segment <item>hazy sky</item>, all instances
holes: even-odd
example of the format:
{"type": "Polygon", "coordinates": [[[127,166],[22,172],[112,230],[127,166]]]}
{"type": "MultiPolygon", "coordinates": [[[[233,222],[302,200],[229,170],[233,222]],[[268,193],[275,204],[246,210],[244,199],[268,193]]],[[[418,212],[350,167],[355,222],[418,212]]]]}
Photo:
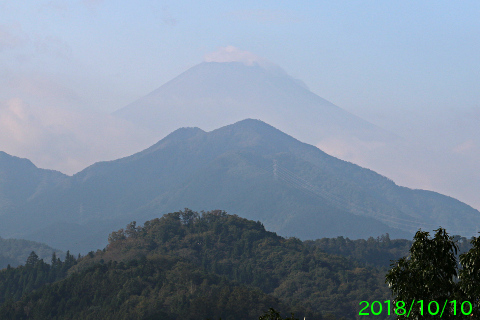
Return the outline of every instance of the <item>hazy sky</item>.
{"type": "MultiPolygon", "coordinates": [[[[51,144],[51,137],[61,135],[61,145],[72,146],[75,141],[87,144],[91,136],[71,127],[80,126],[75,115],[86,112],[110,113],[141,97],[201,61],[205,55],[229,45],[254,53],[279,65],[291,75],[304,81],[314,93],[355,114],[407,138],[424,140],[439,152],[444,149],[457,154],[469,154],[467,162],[473,166],[480,161],[480,1],[340,1],[115,1],[103,0],[61,1],[52,0],[20,1],[0,0],[0,149],[21,156],[25,147],[46,150],[51,144]],[[67,121],[62,112],[74,112],[67,121]]],[[[92,126],[91,133],[108,141],[110,136],[127,137],[129,133],[106,129],[100,133],[95,130],[113,118],[100,123],[84,122],[92,126]]],[[[55,167],[55,159],[68,155],[44,155],[44,166],[55,167]]],[[[67,159],[72,167],[82,164],[79,159],[67,159]]],[[[117,155],[126,152],[119,144],[117,155]]],[[[471,176],[468,172],[461,171],[466,180],[471,176]]],[[[101,154],[102,147],[100,142],[95,150],[101,154]]],[[[141,137],[129,137],[132,143],[141,137]]],[[[456,161],[447,157],[443,162],[456,161]]]]}
{"type": "Polygon", "coordinates": [[[113,111],[154,89],[190,67],[200,62],[205,54],[228,45],[256,53],[280,65],[290,74],[305,81],[314,92],[348,110],[380,119],[407,110],[414,112],[420,109],[432,112],[454,108],[479,109],[480,95],[480,2],[473,1],[294,1],[136,1],[85,0],[81,1],[4,1],[0,1],[0,47],[2,88],[1,98],[9,98],[5,82],[29,82],[31,87],[37,85],[55,95],[60,91],[64,100],[72,99],[76,105],[104,111],[113,111]]]}

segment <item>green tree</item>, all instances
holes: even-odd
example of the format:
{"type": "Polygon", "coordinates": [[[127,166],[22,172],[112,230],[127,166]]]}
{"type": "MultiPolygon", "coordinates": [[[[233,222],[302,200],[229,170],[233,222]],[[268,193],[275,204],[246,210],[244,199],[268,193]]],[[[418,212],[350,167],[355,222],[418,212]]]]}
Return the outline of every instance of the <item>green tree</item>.
{"type": "Polygon", "coordinates": [[[259,320],[299,320],[293,316],[295,315],[293,314],[292,313],[290,317],[282,318],[279,312],[272,308],[270,308],[265,314],[259,317],[259,320]]]}
{"type": "Polygon", "coordinates": [[[480,237],[474,237],[471,241],[472,248],[467,252],[460,255],[460,262],[463,268],[459,272],[460,283],[459,284],[464,296],[464,300],[472,303],[474,309],[472,313],[476,315],[480,314],[480,237]]]}
{"type": "Polygon", "coordinates": [[[33,266],[39,261],[39,257],[38,256],[35,252],[36,251],[32,251],[28,257],[26,261],[26,265],[29,266],[33,266]]]}
{"type": "Polygon", "coordinates": [[[459,265],[457,259],[458,246],[454,237],[448,235],[445,229],[439,228],[432,239],[428,232],[418,231],[414,237],[409,257],[404,257],[392,263],[392,267],[386,275],[386,280],[395,297],[395,308],[397,312],[397,319],[413,318],[418,319],[437,319],[442,314],[442,319],[460,319],[465,316],[462,310],[469,316],[479,314],[478,310],[480,297],[480,239],[474,237],[471,242],[472,248],[466,253],[460,255],[461,269],[458,273],[459,265]],[[461,309],[462,302],[467,302],[465,308],[461,309]],[[471,304],[473,312],[469,312],[471,304]]]}

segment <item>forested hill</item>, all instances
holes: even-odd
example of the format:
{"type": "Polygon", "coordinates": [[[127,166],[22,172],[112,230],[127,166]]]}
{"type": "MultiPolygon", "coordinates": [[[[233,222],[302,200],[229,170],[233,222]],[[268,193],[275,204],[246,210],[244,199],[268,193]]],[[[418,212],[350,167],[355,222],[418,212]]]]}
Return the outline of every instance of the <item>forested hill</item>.
{"type": "MultiPolygon", "coordinates": [[[[389,294],[382,275],[373,269],[339,256],[328,254],[314,246],[309,247],[297,238],[283,238],[272,232],[267,232],[262,224],[220,211],[214,211],[201,214],[188,210],[166,215],[160,219],[155,219],[138,228],[133,224],[128,225],[126,229],[111,234],[106,252],[101,252],[93,259],[114,260],[124,255],[159,254],[169,254],[188,260],[208,272],[217,274],[250,286],[258,287],[264,292],[278,298],[298,313],[302,310],[310,310],[315,313],[333,313],[340,317],[355,318],[359,301],[364,298],[387,299],[389,294]]],[[[80,268],[89,262],[86,260],[76,267],[80,268]]]]}
{"type": "MultiPolygon", "coordinates": [[[[293,312],[300,318],[314,319],[357,318],[359,301],[385,301],[391,297],[384,281],[384,272],[351,259],[326,253],[317,245],[306,244],[296,238],[284,238],[266,230],[262,224],[220,211],[215,211],[199,214],[190,210],[168,214],[147,222],[139,228],[133,221],[124,229],[111,233],[108,247],[80,258],[70,269],[68,277],[30,293],[17,302],[9,300],[0,307],[0,312],[14,319],[33,315],[50,319],[153,319],[157,317],[164,319],[255,319],[270,307],[278,308],[282,313],[293,312]]],[[[14,269],[2,271],[15,274],[14,269]]]]}
{"type": "Polygon", "coordinates": [[[54,249],[50,247],[45,244],[27,240],[19,239],[4,239],[0,237],[0,270],[7,267],[9,264],[12,268],[18,266],[24,263],[32,251],[35,251],[41,260],[42,259],[48,260],[52,255],[55,251],[57,257],[63,258],[65,254],[62,251],[54,249]]]}

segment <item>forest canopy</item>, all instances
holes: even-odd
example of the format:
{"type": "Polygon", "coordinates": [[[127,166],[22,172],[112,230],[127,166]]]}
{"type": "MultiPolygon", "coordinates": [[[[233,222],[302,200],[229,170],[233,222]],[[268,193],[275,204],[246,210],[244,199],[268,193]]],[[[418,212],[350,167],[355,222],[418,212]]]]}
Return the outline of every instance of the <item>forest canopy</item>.
{"type": "MultiPolygon", "coordinates": [[[[387,235],[366,240],[352,240],[342,237],[303,242],[296,238],[285,238],[266,230],[262,223],[249,220],[218,210],[199,213],[186,209],[148,221],[141,227],[134,222],[109,235],[107,248],[76,258],[68,252],[64,262],[53,255],[49,264],[32,252],[25,266],[0,270],[0,298],[0,312],[12,319],[25,319],[29,317],[56,319],[175,319],[255,319],[275,312],[286,315],[294,314],[295,318],[320,319],[357,319],[360,301],[384,301],[393,298],[385,282],[385,260],[407,254],[412,241],[392,240],[387,235]]],[[[378,316],[378,320],[387,318],[387,314],[378,316]]]]}

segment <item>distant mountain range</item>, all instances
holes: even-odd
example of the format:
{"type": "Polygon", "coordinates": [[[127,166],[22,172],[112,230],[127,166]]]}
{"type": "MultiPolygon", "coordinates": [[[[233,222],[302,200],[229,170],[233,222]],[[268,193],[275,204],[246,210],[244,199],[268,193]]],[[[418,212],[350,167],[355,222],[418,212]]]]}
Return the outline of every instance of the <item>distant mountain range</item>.
{"type": "Polygon", "coordinates": [[[480,225],[480,212],[457,200],[434,192],[399,187],[392,181],[372,171],[330,156],[313,146],[301,142],[261,121],[248,119],[208,132],[195,128],[182,128],[175,131],[148,149],[128,157],[108,162],[99,162],[72,176],[67,176],[55,171],[39,169],[27,160],[0,153],[0,236],[22,238],[44,242],[60,249],[84,252],[104,247],[108,233],[134,220],[140,223],[168,212],[187,207],[196,210],[223,209],[232,214],[262,222],[268,228],[285,236],[294,236],[304,239],[341,236],[363,238],[389,233],[392,238],[410,238],[419,228],[431,230],[441,226],[451,233],[469,236],[476,234],[480,225]]]}
{"type": "MultiPolygon", "coordinates": [[[[321,97],[322,92],[313,92],[301,81],[290,76],[281,68],[273,64],[230,62],[204,62],[194,66],[148,94],[113,113],[117,117],[129,121],[150,132],[155,132],[158,140],[180,127],[199,127],[208,131],[248,118],[259,119],[302,141],[316,146],[331,155],[373,170],[391,178],[400,185],[432,190],[458,198],[479,210],[480,204],[476,192],[480,182],[478,129],[480,125],[471,115],[463,119],[458,112],[453,112],[436,130],[427,123],[436,116],[425,118],[423,125],[408,112],[408,106],[402,111],[396,111],[402,122],[409,118],[412,123],[410,130],[391,132],[389,127],[381,128],[343,109],[353,106],[337,106],[321,97]],[[418,126],[426,128],[421,131],[418,126]]],[[[356,101],[355,105],[362,105],[365,111],[370,109],[368,101],[356,101]]],[[[391,114],[390,105],[385,105],[384,115],[391,114]]],[[[351,95],[345,86],[346,96],[351,95]]]]}

